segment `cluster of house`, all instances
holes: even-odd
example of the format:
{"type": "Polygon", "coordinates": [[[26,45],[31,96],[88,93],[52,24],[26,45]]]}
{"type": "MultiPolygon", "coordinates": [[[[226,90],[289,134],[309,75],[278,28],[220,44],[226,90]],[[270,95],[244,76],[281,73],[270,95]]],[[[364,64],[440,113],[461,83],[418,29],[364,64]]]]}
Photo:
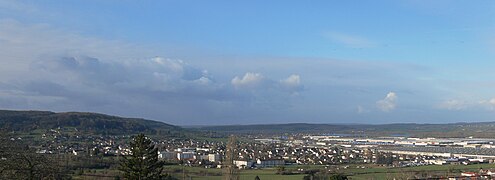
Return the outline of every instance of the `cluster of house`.
{"type": "Polygon", "coordinates": [[[57,129],[51,129],[42,134],[41,135],[42,143],[36,146],[37,149],[36,153],[53,154],[62,153],[66,154],[81,155],[113,155],[126,154],[129,150],[125,144],[116,142],[124,142],[124,140],[129,138],[129,136],[108,136],[76,135],[69,135],[69,133],[62,131],[64,130],[59,128],[57,129]]]}
{"type": "MultiPolygon", "coordinates": [[[[289,142],[285,140],[271,139],[257,139],[253,142],[245,142],[239,143],[236,152],[235,163],[238,167],[247,168],[257,167],[258,168],[284,165],[285,164],[315,164],[320,165],[361,162],[374,162],[368,154],[375,153],[377,151],[368,151],[356,148],[349,148],[338,146],[326,146],[322,147],[310,146],[303,140],[296,140],[294,139],[289,142]]],[[[225,152],[225,144],[221,142],[193,141],[194,140],[182,141],[184,140],[176,141],[169,140],[166,142],[159,142],[160,148],[159,157],[164,160],[171,161],[181,161],[180,163],[190,164],[213,165],[221,165],[221,160],[224,156],[225,152]]]]}
{"type": "MultiPolygon", "coordinates": [[[[365,149],[341,147],[337,146],[319,147],[310,147],[305,145],[299,146],[287,146],[278,144],[274,146],[273,144],[263,144],[255,143],[253,144],[240,144],[241,147],[237,149],[234,164],[240,168],[260,168],[294,164],[315,165],[343,164],[346,163],[376,163],[380,161],[379,151],[372,149],[365,149]]],[[[217,146],[217,148],[191,147],[185,148],[166,149],[159,152],[159,158],[168,161],[180,161],[185,164],[198,164],[210,167],[221,165],[224,154],[224,146],[217,146]]]]}
{"type": "MultiPolygon", "coordinates": [[[[224,155],[219,153],[209,153],[214,150],[202,148],[178,148],[173,151],[158,151],[158,158],[162,160],[169,161],[181,161],[185,164],[196,164],[204,165],[208,168],[213,167],[221,168],[223,163],[222,162],[224,155]]],[[[256,161],[248,160],[234,160],[233,164],[240,168],[258,168],[273,167],[285,165],[285,161],[282,159],[257,159],[256,161]]]]}
{"type": "MultiPolygon", "coordinates": [[[[415,166],[437,164],[464,164],[487,163],[493,163],[493,160],[485,158],[454,156],[450,154],[424,152],[420,153],[412,151],[396,151],[373,145],[326,144],[318,143],[318,141],[296,140],[285,141],[270,139],[257,139],[255,142],[239,144],[236,154],[235,165],[241,168],[258,168],[293,164],[316,165],[343,164],[352,163],[369,163],[384,164],[398,166],[415,166]]],[[[224,156],[225,145],[191,141],[189,142],[181,142],[180,146],[185,146],[188,148],[175,148],[180,144],[169,143],[166,148],[159,152],[159,157],[164,160],[173,161],[181,161],[186,164],[196,164],[217,166],[222,164],[221,160],[224,156]]]]}
{"type": "MultiPolygon", "coordinates": [[[[254,141],[238,143],[234,164],[240,168],[261,168],[292,164],[319,165],[359,163],[393,164],[399,166],[412,166],[436,164],[460,164],[493,163],[495,156],[494,140],[488,139],[460,138],[446,138],[442,139],[428,138],[408,138],[398,137],[364,138],[332,136],[302,136],[280,138],[253,138],[254,141]]],[[[67,136],[57,128],[46,133],[41,136],[46,140],[46,144],[40,146],[38,153],[71,153],[75,155],[128,155],[131,151],[126,143],[130,136],[67,136]],[[66,143],[69,142],[91,142],[86,144],[80,143],[66,143]]],[[[207,167],[214,167],[221,166],[226,146],[225,142],[200,141],[188,139],[168,139],[155,142],[159,150],[159,159],[193,165],[199,165],[207,167]]]]}

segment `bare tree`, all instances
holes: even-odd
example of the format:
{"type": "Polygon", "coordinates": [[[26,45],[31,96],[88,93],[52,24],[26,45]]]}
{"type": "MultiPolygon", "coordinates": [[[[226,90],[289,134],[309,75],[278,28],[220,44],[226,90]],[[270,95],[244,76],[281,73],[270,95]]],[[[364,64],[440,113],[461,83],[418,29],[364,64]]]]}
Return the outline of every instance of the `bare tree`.
{"type": "Polygon", "coordinates": [[[237,146],[236,143],[236,139],[234,135],[229,136],[229,140],[226,148],[224,164],[223,163],[224,168],[224,170],[223,168],[224,174],[223,179],[226,180],[239,180],[239,175],[238,170],[235,166],[234,162],[235,156],[235,150],[237,146]]]}

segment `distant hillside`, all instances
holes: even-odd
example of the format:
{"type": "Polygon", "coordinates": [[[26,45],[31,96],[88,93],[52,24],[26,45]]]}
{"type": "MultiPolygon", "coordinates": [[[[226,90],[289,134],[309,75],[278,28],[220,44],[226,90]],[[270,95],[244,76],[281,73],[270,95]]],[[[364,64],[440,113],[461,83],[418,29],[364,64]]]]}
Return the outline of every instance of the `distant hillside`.
{"type": "Polygon", "coordinates": [[[252,125],[238,125],[216,126],[211,126],[195,128],[202,131],[210,131],[228,134],[273,134],[296,133],[308,133],[331,134],[344,134],[360,136],[405,136],[428,137],[466,137],[471,136],[478,137],[495,138],[495,122],[475,122],[473,123],[461,123],[439,124],[423,124],[409,123],[387,124],[374,125],[364,124],[312,124],[302,123],[280,124],[252,125]]]}
{"type": "Polygon", "coordinates": [[[281,124],[247,125],[208,126],[204,127],[184,129],[180,127],[156,121],[137,118],[126,118],[95,113],[71,112],[61,113],[57,113],[46,111],[18,111],[0,110],[0,129],[11,131],[30,133],[37,131],[40,132],[51,129],[62,128],[70,128],[85,134],[118,135],[144,133],[150,135],[172,136],[188,134],[199,137],[206,135],[215,136],[223,136],[229,134],[275,134],[298,133],[327,134],[346,134],[360,136],[390,136],[399,135],[422,137],[466,137],[471,136],[478,137],[495,138],[495,122],[454,123],[446,124],[424,124],[406,123],[374,125],[360,124],[311,124],[303,123],[281,124]]]}
{"type": "Polygon", "coordinates": [[[182,128],[161,122],[143,119],[133,118],[126,118],[95,113],[71,112],[61,113],[57,113],[46,111],[18,111],[0,110],[0,128],[11,131],[31,132],[40,129],[54,129],[60,127],[66,128],[69,127],[76,129],[79,131],[96,134],[118,135],[125,134],[130,134],[143,133],[157,135],[162,135],[173,134],[183,130],[182,128]]]}
{"type": "Polygon", "coordinates": [[[283,133],[298,132],[302,133],[305,132],[309,133],[314,132],[321,132],[330,131],[334,132],[344,130],[348,131],[355,129],[351,126],[343,125],[321,124],[292,123],[290,124],[271,124],[249,125],[235,125],[215,126],[211,126],[201,127],[197,129],[208,131],[220,132],[237,133],[283,133]]]}

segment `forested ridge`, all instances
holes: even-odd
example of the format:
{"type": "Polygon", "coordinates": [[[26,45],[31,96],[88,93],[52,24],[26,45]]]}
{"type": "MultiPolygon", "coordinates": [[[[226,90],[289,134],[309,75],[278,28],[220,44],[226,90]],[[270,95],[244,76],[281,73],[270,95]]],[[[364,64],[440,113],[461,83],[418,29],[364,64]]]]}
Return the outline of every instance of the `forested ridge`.
{"type": "Polygon", "coordinates": [[[143,133],[148,134],[167,134],[183,130],[182,128],[161,122],[150,120],[135,118],[126,118],[95,113],[79,112],[70,112],[58,113],[46,111],[18,111],[0,110],[0,127],[5,130],[12,131],[31,132],[38,129],[50,129],[71,127],[78,131],[82,131],[90,133],[103,134],[110,135],[129,134],[143,133]]]}

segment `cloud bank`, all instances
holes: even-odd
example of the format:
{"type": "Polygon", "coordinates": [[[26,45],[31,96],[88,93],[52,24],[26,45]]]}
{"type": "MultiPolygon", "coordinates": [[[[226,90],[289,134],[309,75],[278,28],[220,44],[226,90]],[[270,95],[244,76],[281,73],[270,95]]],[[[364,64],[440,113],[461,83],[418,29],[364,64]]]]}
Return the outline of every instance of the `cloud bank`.
{"type": "Polygon", "coordinates": [[[492,99],[484,99],[476,101],[471,101],[455,99],[452,99],[441,102],[437,107],[441,109],[444,109],[454,111],[475,110],[488,110],[490,111],[495,110],[495,98],[490,98],[492,99]]]}
{"type": "MultiPolygon", "coordinates": [[[[458,92],[448,91],[454,89],[431,75],[434,71],[415,65],[386,62],[373,62],[324,58],[256,57],[209,56],[191,51],[193,58],[171,58],[158,47],[129,43],[116,40],[91,37],[54,28],[46,24],[26,24],[10,19],[0,19],[0,105],[1,109],[32,109],[62,111],[87,111],[153,119],[181,125],[200,124],[241,124],[307,122],[326,123],[345,122],[368,123],[372,122],[383,123],[402,121],[425,122],[441,119],[445,121],[462,121],[470,117],[470,113],[450,115],[457,111],[461,112],[477,110],[476,115],[485,119],[490,119],[495,108],[495,100],[485,97],[491,97],[489,93],[480,96],[475,100],[455,100],[443,101],[447,99],[456,99],[458,92]],[[400,94],[400,108],[398,108],[398,94],[400,94]],[[383,97],[391,88],[395,90],[383,97]]],[[[367,42],[349,38],[339,39],[355,47],[363,47],[367,42]]]]}
{"type": "MultiPolygon", "coordinates": [[[[207,69],[198,67],[179,59],[173,59],[151,55],[161,54],[157,50],[143,46],[116,41],[91,38],[55,29],[47,25],[27,25],[14,20],[0,20],[0,55],[2,59],[0,63],[0,108],[13,109],[32,109],[62,111],[87,111],[107,113],[125,116],[142,117],[166,121],[175,124],[201,124],[208,122],[215,124],[235,123],[240,119],[255,119],[249,115],[258,114],[269,117],[268,113],[283,113],[289,108],[294,95],[303,92],[303,83],[299,75],[290,73],[280,80],[263,75],[262,72],[248,72],[241,76],[218,74],[219,79],[207,69]],[[272,109],[266,107],[277,107],[272,109]]],[[[232,69],[239,74],[247,71],[240,69],[232,69]]]]}

